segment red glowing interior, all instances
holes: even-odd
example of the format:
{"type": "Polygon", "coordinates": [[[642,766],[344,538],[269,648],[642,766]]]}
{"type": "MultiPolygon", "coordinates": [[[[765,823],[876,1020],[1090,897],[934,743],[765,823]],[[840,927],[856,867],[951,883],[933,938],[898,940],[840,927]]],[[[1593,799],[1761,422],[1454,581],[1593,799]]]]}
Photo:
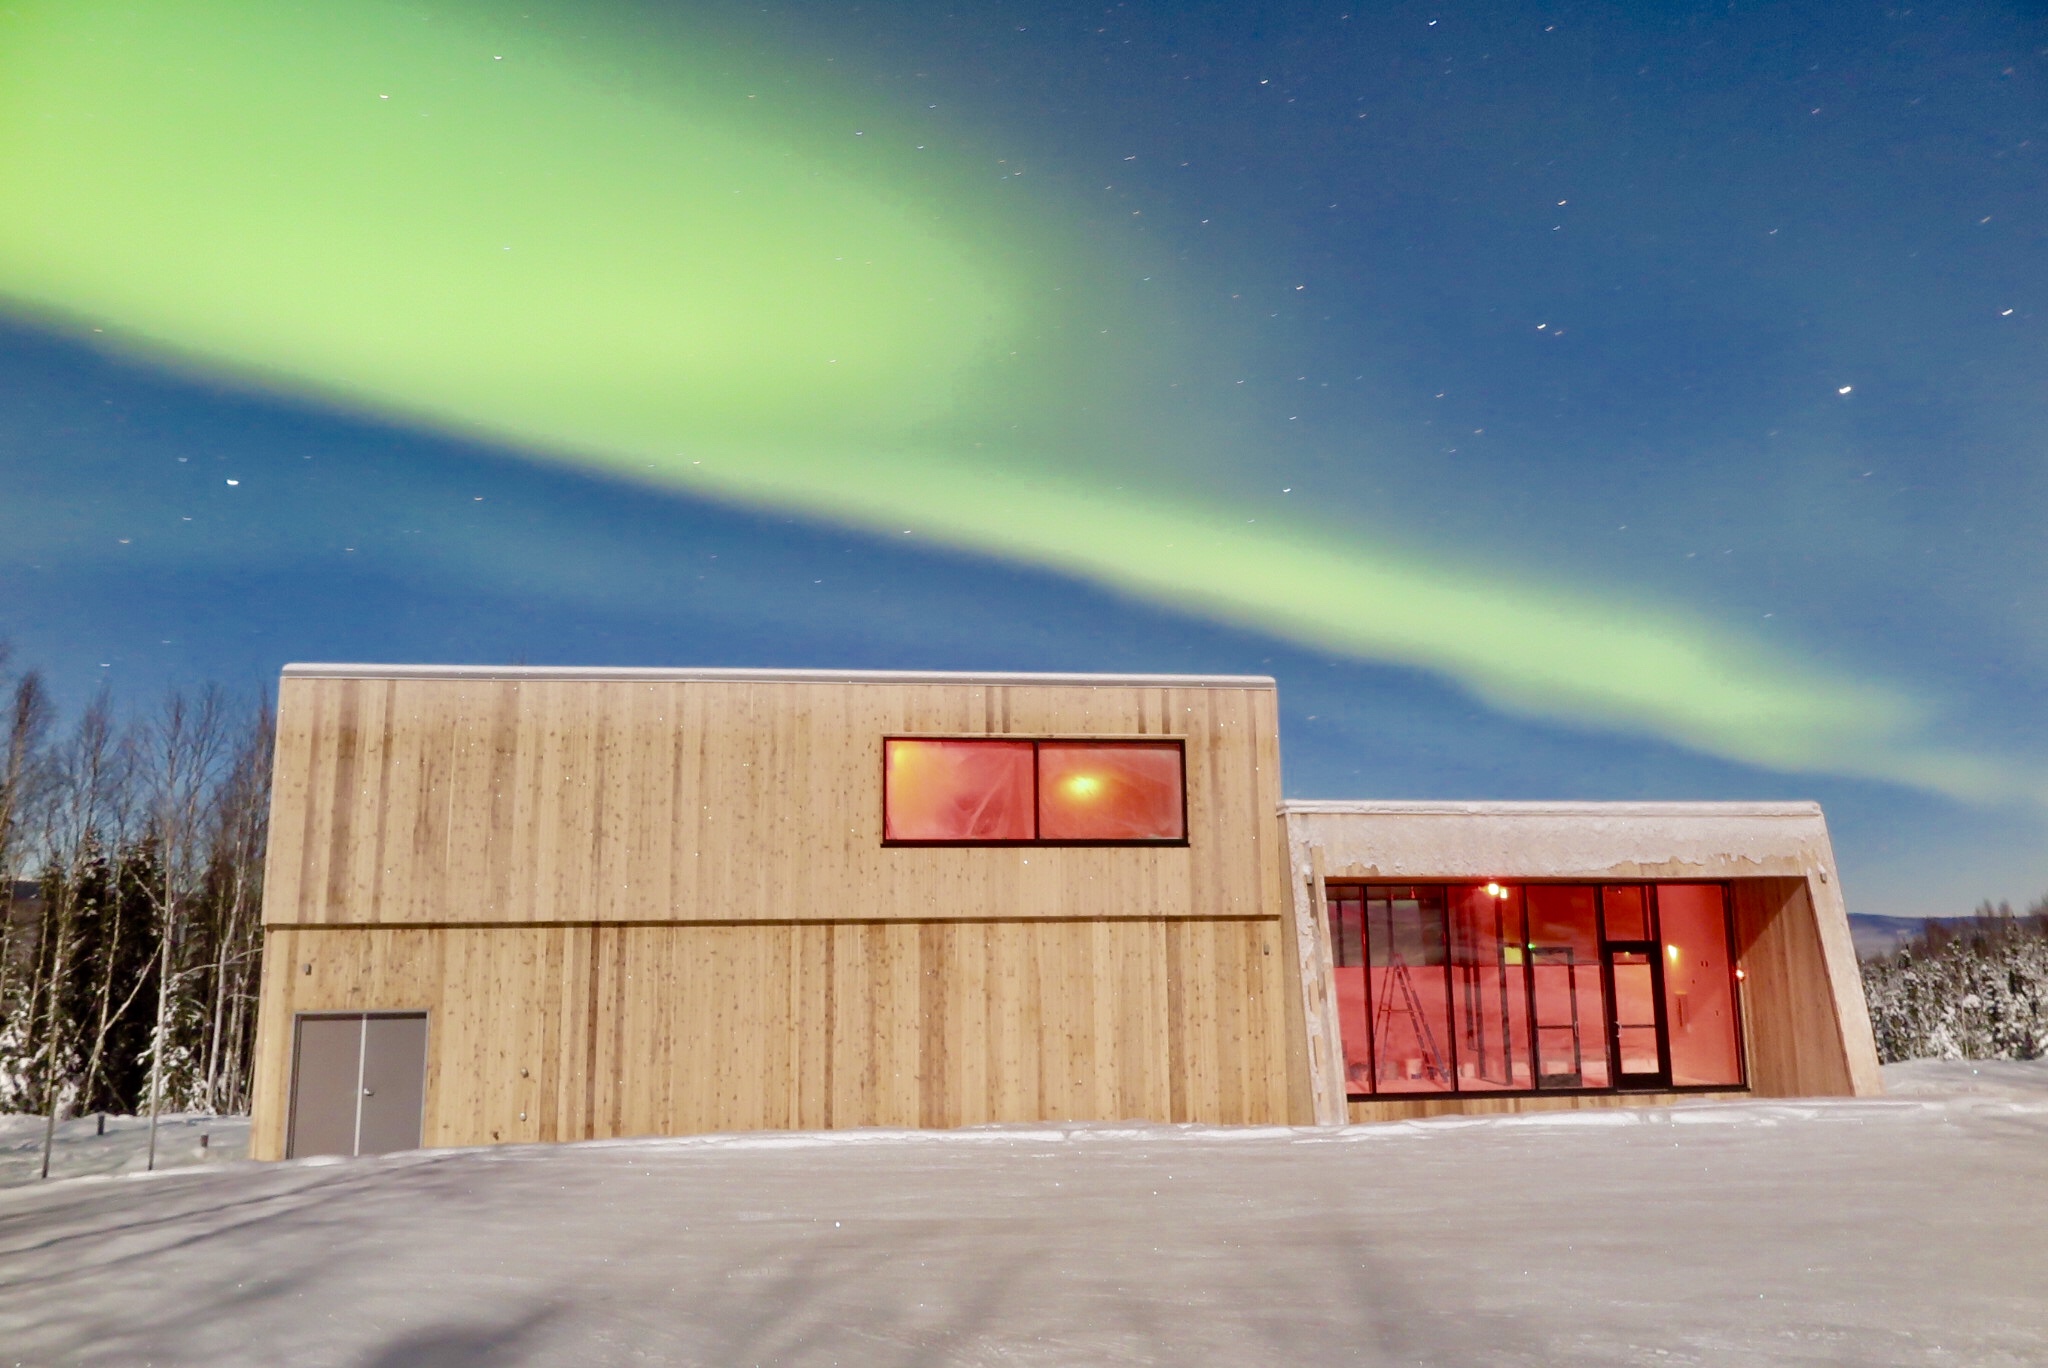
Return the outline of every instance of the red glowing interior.
{"type": "Polygon", "coordinates": [[[1152,842],[1186,840],[1182,750],[1178,742],[1116,742],[901,738],[885,740],[884,837],[891,842],[1152,842]]]}
{"type": "Polygon", "coordinates": [[[936,740],[891,739],[885,743],[885,839],[896,841],[1025,841],[1033,837],[1033,745],[1030,741],[936,740]]]}
{"type": "Polygon", "coordinates": [[[1742,1070],[1724,891],[1719,885],[1512,885],[1495,882],[1482,885],[1333,886],[1327,891],[1332,953],[1347,1092],[1365,1095],[1741,1086],[1742,1070]]]}
{"type": "Polygon", "coordinates": [[[1124,841],[1179,840],[1185,837],[1181,750],[1178,744],[1041,742],[1038,749],[1039,838],[1045,840],[1101,840],[1124,841]]]}
{"type": "Polygon", "coordinates": [[[1742,1078],[1737,1011],[1731,976],[1724,889],[1714,884],[1666,885],[1656,891],[1665,958],[1663,972],[1672,1077],[1674,1086],[1738,1085],[1742,1078]]]}

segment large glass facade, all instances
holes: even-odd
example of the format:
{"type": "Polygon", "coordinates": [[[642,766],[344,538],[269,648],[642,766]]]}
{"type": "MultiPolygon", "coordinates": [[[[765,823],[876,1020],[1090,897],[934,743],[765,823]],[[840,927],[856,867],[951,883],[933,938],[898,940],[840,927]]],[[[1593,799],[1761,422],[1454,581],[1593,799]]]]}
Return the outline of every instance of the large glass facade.
{"type": "Polygon", "coordinates": [[[1717,884],[1489,884],[1331,885],[1326,889],[1346,1087],[1353,1096],[1735,1087],[1744,1084],[1726,889],[1717,884]]]}

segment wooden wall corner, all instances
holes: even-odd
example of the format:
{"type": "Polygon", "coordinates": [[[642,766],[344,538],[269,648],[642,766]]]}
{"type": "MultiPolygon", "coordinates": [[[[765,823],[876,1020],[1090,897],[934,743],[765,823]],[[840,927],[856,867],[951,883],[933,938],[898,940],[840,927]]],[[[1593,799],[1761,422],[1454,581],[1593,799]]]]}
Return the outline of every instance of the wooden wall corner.
{"type": "Polygon", "coordinates": [[[1313,1124],[1338,1127],[1349,1122],[1342,1066],[1342,1052],[1335,1012],[1335,992],[1321,850],[1310,845],[1306,869],[1290,865],[1290,905],[1298,942],[1299,1005],[1306,1037],[1308,1078],[1313,1124]]]}
{"type": "Polygon", "coordinates": [[[1287,1108],[1290,1125],[1319,1124],[1314,1069],[1316,1054],[1312,1047],[1305,950],[1301,924],[1292,893],[1292,868],[1284,815],[1276,814],[1275,823],[1279,835],[1280,867],[1276,876],[1275,904],[1281,919],[1282,963],[1275,968],[1281,990],[1275,998],[1285,1016],[1287,1108]]]}
{"type": "Polygon", "coordinates": [[[1830,857],[1803,885],[1812,907],[1853,1096],[1879,1096],[1884,1090],[1872,1024],[1840,880],[1830,857]]]}
{"type": "Polygon", "coordinates": [[[295,933],[287,928],[269,927],[264,930],[263,964],[259,992],[257,1028],[253,1064],[248,1158],[259,1160],[283,1159],[285,1150],[291,1047],[290,977],[296,968],[295,933]]]}
{"type": "Polygon", "coordinates": [[[1733,880],[1738,960],[1745,974],[1742,1005],[1749,1080],[1753,1093],[1763,1096],[1859,1096],[1881,1091],[1867,1013],[1855,967],[1853,947],[1829,942],[1847,942],[1847,920],[1837,899],[1827,915],[1818,910],[1807,877],[1774,877],[1733,880]],[[1839,935],[1827,924],[1839,918],[1839,935]]]}

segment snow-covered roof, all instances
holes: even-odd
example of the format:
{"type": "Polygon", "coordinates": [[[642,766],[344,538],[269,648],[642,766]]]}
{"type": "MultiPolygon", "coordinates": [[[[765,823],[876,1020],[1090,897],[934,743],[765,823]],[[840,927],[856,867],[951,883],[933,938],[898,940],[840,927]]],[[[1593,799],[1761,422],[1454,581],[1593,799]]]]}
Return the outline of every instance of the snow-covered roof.
{"type": "Polygon", "coordinates": [[[1361,799],[1357,800],[1285,800],[1280,807],[1289,814],[1427,815],[1436,816],[1508,816],[1768,818],[1819,817],[1821,806],[1813,801],[1639,801],[1555,800],[1525,801],[1402,800],[1361,799]]]}
{"type": "Polygon", "coordinates": [[[1330,874],[1407,879],[1448,877],[1587,878],[1719,878],[1765,876],[1811,876],[1826,885],[1836,876],[1823,810],[1814,802],[1354,801],[1295,801],[1281,803],[1295,862],[1306,871],[1314,848],[1330,874]]]}
{"type": "Polygon", "coordinates": [[[790,669],[339,663],[292,663],[282,669],[285,678],[368,679],[451,679],[559,681],[833,683],[1051,686],[1208,687],[1242,689],[1272,689],[1277,681],[1268,676],[921,671],[790,669]]]}

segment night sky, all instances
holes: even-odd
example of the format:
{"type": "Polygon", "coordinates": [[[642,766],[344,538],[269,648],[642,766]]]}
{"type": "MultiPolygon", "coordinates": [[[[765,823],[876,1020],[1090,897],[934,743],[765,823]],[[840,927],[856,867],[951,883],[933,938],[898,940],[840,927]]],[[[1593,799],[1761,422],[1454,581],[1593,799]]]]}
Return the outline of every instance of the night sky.
{"type": "Polygon", "coordinates": [[[1281,683],[1287,793],[1303,797],[1817,798],[1827,805],[1853,911],[1934,914],[2048,891],[2048,180],[2048,15],[2038,4],[846,5],[28,0],[0,14],[0,630],[74,708],[105,680],[134,704],[171,682],[219,681],[254,694],[289,660],[1273,673],[1281,683]]]}

